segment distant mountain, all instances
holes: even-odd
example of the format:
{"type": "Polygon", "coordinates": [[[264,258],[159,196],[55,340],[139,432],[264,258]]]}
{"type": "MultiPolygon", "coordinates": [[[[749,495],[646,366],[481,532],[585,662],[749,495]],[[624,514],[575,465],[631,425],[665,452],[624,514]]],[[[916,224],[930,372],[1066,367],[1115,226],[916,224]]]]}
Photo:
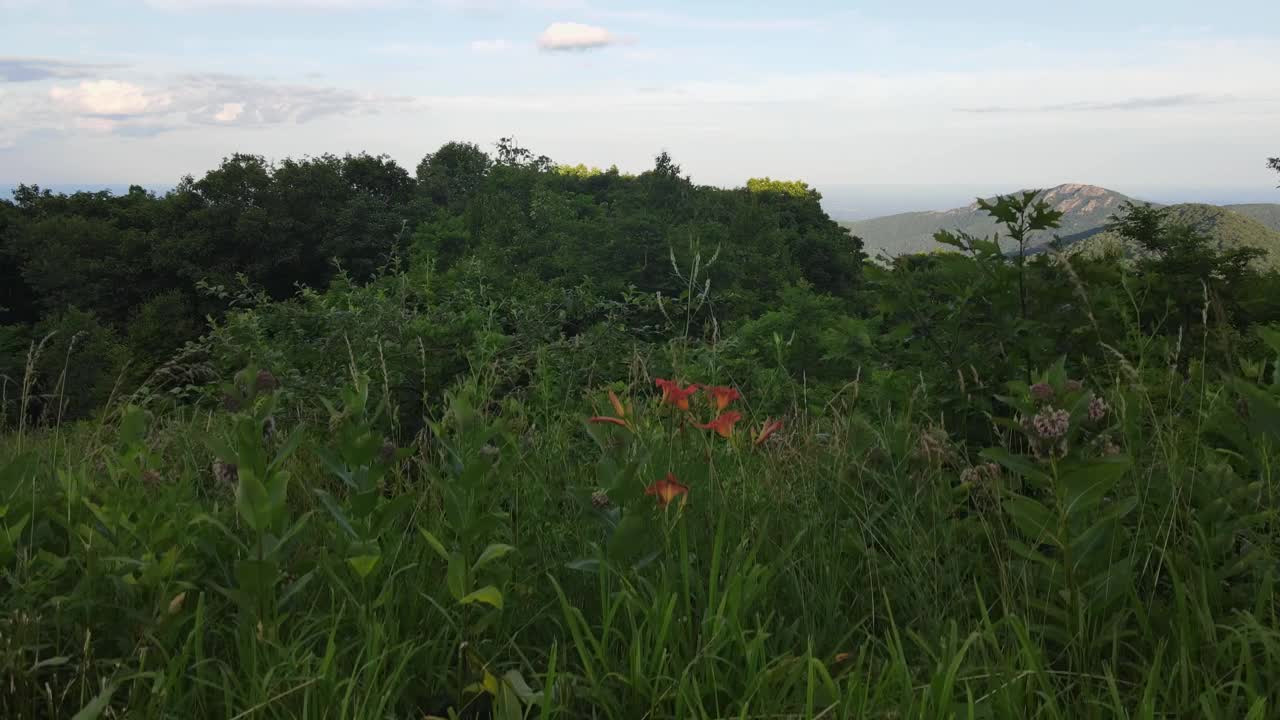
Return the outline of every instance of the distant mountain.
{"type": "MultiPolygon", "coordinates": [[[[1253,217],[1241,213],[1238,208],[1243,207],[1280,209],[1280,205],[1225,206],[1191,203],[1169,206],[1168,212],[1170,220],[1191,225],[1215,240],[1220,248],[1254,247],[1266,251],[1267,255],[1258,261],[1261,266],[1272,269],[1280,269],[1280,231],[1269,227],[1253,217]]],[[[1116,234],[1104,229],[1070,245],[1068,252],[1095,256],[1112,253],[1131,257],[1138,253],[1116,234]]]]}
{"type": "MultiPolygon", "coordinates": [[[[988,236],[997,231],[997,224],[975,204],[950,210],[902,213],[873,219],[842,223],[862,239],[867,252],[874,257],[883,252],[891,256],[945,250],[932,237],[939,230],[964,231],[976,236],[988,236]]],[[[1108,250],[1132,256],[1133,250],[1119,247],[1120,239],[1105,229],[1110,217],[1120,211],[1124,203],[1133,199],[1120,193],[1092,185],[1064,184],[1046,191],[1041,197],[1056,209],[1064,213],[1060,227],[1051,233],[1039,233],[1030,240],[1029,249],[1034,252],[1044,249],[1056,234],[1075,252],[1096,253],[1108,250]]],[[[1263,264],[1280,269],[1280,204],[1244,204],[1220,206],[1200,203],[1185,203],[1167,206],[1172,220],[1193,225],[1217,240],[1222,247],[1252,246],[1266,250],[1270,254],[1263,264]]]]}
{"type": "Polygon", "coordinates": [[[1225,205],[1224,208],[1256,220],[1271,230],[1280,231],[1280,203],[1261,203],[1257,204],[1243,204],[1225,205]]]}
{"type": "MultiPolygon", "coordinates": [[[[892,256],[937,250],[942,247],[932,239],[938,230],[964,231],[977,236],[988,236],[996,231],[997,225],[975,202],[965,207],[942,211],[911,212],[866,220],[842,223],[863,240],[868,255],[876,256],[882,251],[892,256]]],[[[1117,213],[1125,202],[1133,199],[1120,193],[1096,186],[1079,184],[1063,184],[1046,191],[1041,197],[1064,214],[1057,234],[1067,239],[1081,239],[1099,231],[1113,214],[1117,213]]],[[[1032,248],[1041,247],[1052,240],[1052,233],[1041,233],[1032,238],[1032,248]]]]}

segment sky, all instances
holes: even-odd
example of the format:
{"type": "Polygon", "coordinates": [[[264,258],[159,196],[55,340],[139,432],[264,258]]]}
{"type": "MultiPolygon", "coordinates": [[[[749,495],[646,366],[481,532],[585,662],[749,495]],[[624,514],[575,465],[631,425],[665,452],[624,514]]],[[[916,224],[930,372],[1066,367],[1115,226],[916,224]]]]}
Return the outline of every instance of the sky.
{"type": "Polygon", "coordinates": [[[184,174],[201,174],[235,151],[277,159],[327,153],[385,153],[409,168],[446,141],[463,139],[490,149],[504,135],[558,162],[643,171],[665,149],[696,182],[733,186],[757,176],[805,180],[819,187],[931,187],[1013,189],[1082,181],[1132,193],[1272,191],[1277,181],[1264,159],[1280,154],[1280,1],[1080,0],[1069,2],[902,0],[756,2],[745,0],[209,0],[0,0],[0,184],[84,185],[133,183],[170,187],[184,174]]]}

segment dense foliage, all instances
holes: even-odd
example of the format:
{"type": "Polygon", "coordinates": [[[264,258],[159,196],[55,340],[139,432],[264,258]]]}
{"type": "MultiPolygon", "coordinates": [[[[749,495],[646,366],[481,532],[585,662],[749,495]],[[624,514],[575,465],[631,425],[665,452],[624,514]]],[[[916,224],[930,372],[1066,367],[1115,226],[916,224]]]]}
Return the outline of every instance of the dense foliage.
{"type": "Polygon", "coordinates": [[[25,185],[1,208],[0,593],[0,717],[932,717],[1274,717],[1280,702],[1279,520],[1275,503],[1280,461],[1280,276],[1167,209],[1123,205],[1107,231],[1141,252],[1066,254],[1050,239],[1062,216],[1036,191],[978,202],[1000,233],[938,232],[939,252],[865,264],[860,243],[828,218],[806,184],[755,178],[736,190],[693,185],[665,153],[643,174],[564,166],[503,140],[492,156],[472,144],[447,143],[410,172],[371,155],[281,161],[239,155],[165,195],[53,194],[25,185]]]}

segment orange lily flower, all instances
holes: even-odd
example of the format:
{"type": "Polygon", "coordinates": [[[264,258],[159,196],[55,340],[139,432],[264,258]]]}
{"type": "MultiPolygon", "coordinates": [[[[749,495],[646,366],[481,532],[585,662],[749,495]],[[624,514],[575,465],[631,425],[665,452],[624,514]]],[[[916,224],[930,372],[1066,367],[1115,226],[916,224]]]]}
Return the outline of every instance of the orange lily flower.
{"type": "Polygon", "coordinates": [[[723,411],[730,403],[741,398],[741,394],[736,388],[725,386],[714,386],[705,388],[708,394],[711,396],[715,403],[717,411],[723,411]]]}
{"type": "Polygon", "coordinates": [[[589,419],[589,423],[600,424],[614,424],[623,427],[630,428],[627,418],[627,410],[623,404],[614,392],[611,389],[608,393],[610,401],[617,415],[616,417],[604,416],[594,416],[589,419]]]}
{"type": "Polygon", "coordinates": [[[665,507],[677,497],[687,496],[689,488],[678,481],[674,474],[668,473],[664,479],[656,481],[645,489],[644,494],[648,496],[656,496],[659,506],[665,507]]]}
{"type": "Polygon", "coordinates": [[[774,421],[770,420],[766,420],[765,424],[755,438],[753,444],[758,446],[765,442],[771,436],[784,426],[781,420],[774,421]]]}
{"type": "Polygon", "coordinates": [[[696,392],[698,387],[695,383],[683,388],[679,387],[679,382],[660,378],[656,378],[655,384],[662,389],[662,401],[687,411],[689,407],[689,396],[696,392]]]}
{"type": "Polygon", "coordinates": [[[611,403],[618,417],[624,418],[628,415],[627,410],[618,397],[612,390],[608,390],[608,395],[611,403]]]}
{"type": "Polygon", "coordinates": [[[727,438],[731,437],[733,430],[734,424],[742,419],[742,413],[735,411],[727,411],[707,424],[697,424],[698,428],[714,430],[722,437],[727,438]]]}

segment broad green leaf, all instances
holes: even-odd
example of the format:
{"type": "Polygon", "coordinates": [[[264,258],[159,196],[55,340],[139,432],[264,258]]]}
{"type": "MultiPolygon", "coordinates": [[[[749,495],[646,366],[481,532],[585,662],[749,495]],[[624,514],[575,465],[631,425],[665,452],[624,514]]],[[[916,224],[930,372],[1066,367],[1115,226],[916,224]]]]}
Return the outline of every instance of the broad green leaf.
{"type": "Polygon", "coordinates": [[[1064,471],[1059,479],[1063,492],[1065,503],[1065,511],[1069,517],[1087,513],[1095,509],[1105,495],[1111,492],[1119,478],[1131,467],[1133,461],[1127,456],[1117,456],[1088,460],[1072,466],[1064,471]]]}
{"type": "Polygon", "coordinates": [[[1047,507],[1035,500],[1024,496],[1013,496],[1005,501],[1004,506],[1010,517],[1019,530],[1027,537],[1037,542],[1049,541],[1056,545],[1060,544],[1053,535],[1052,531],[1056,526],[1056,517],[1047,507]]]}
{"type": "Polygon", "coordinates": [[[439,539],[431,533],[420,527],[418,529],[419,533],[436,554],[447,563],[450,559],[449,553],[439,539]]]}
{"type": "Polygon", "coordinates": [[[347,562],[355,571],[361,579],[367,578],[375,569],[381,559],[381,555],[361,555],[347,558],[347,562]]]}
{"type": "Polygon", "coordinates": [[[997,447],[991,447],[982,451],[980,455],[1001,465],[1012,472],[1022,477],[1047,483],[1050,477],[1043,471],[1034,465],[1031,461],[1024,457],[1012,454],[1003,448],[997,447]]]}
{"type": "Polygon", "coordinates": [[[274,458],[267,468],[270,470],[274,470],[284,463],[292,454],[297,449],[304,438],[303,426],[300,425],[291,432],[281,447],[276,453],[274,458]]]}
{"type": "Polygon", "coordinates": [[[358,539],[358,535],[354,528],[350,524],[343,511],[337,504],[331,494],[324,490],[318,488],[313,491],[319,498],[322,504],[331,515],[337,523],[348,535],[353,540],[358,539]]]}
{"type": "Polygon", "coordinates": [[[533,690],[527,683],[519,671],[514,669],[508,671],[502,676],[502,680],[509,686],[524,703],[528,704],[532,704],[540,701],[542,693],[533,690]]]}
{"type": "Polygon", "coordinates": [[[239,480],[236,493],[236,506],[241,517],[252,530],[260,532],[267,529],[270,523],[271,513],[270,500],[267,489],[252,470],[243,467],[239,473],[239,480]]]}
{"type": "Polygon", "coordinates": [[[1280,356],[1280,326],[1260,326],[1255,329],[1258,335],[1277,356],[1280,356]]]}
{"type": "Polygon", "coordinates": [[[1043,565],[1047,565],[1051,566],[1055,564],[1053,560],[1042,553],[1028,546],[1019,540],[1010,537],[1007,543],[1011,551],[1016,555],[1023,558],[1043,565]]]}
{"type": "Polygon", "coordinates": [[[96,720],[105,711],[118,687],[115,683],[111,683],[98,695],[95,697],[78,712],[73,716],[72,720],[96,720]]]}
{"type": "Polygon", "coordinates": [[[501,610],[503,606],[503,598],[502,594],[495,586],[489,585],[476,590],[464,596],[459,600],[460,604],[484,603],[501,610]]]}
{"type": "Polygon", "coordinates": [[[462,553],[455,551],[449,557],[447,576],[448,589],[455,600],[460,601],[467,595],[467,564],[462,553]]]}
{"type": "Polygon", "coordinates": [[[495,543],[487,546],[473,566],[472,571],[473,575],[486,565],[507,555],[515,550],[513,546],[499,543],[495,543]]]}

